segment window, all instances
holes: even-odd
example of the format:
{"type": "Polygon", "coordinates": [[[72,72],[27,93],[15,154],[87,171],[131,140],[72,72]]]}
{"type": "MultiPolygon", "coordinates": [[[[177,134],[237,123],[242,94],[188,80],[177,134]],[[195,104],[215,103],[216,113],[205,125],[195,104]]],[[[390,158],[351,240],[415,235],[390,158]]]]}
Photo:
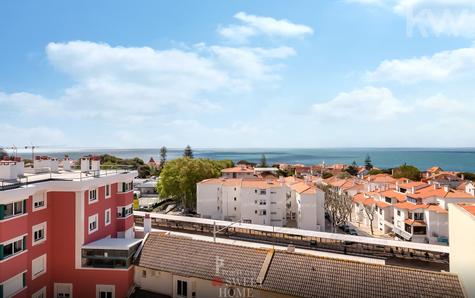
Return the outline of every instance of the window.
{"type": "Polygon", "coordinates": [[[401,214],[400,210],[397,210],[397,215],[400,216],[401,216],[401,214]]]}
{"type": "Polygon", "coordinates": [[[259,205],[266,205],[266,200],[259,200],[259,205]]]}
{"type": "Polygon", "coordinates": [[[111,194],[111,188],[110,184],[106,184],[108,185],[105,185],[105,198],[110,198],[111,194]]]}
{"type": "Polygon", "coordinates": [[[407,201],[411,203],[416,204],[417,202],[417,200],[413,198],[407,197],[407,201]]]}
{"type": "Polygon", "coordinates": [[[46,295],[46,287],[44,287],[39,290],[40,291],[35,292],[32,296],[32,298],[44,298],[48,297],[46,295]]]}
{"type": "Polygon", "coordinates": [[[33,205],[33,211],[37,211],[46,208],[46,194],[44,193],[40,193],[33,195],[33,201],[32,199],[33,205]]]}
{"type": "Polygon", "coordinates": [[[26,236],[21,237],[17,238],[8,241],[3,244],[0,244],[0,259],[5,259],[20,253],[26,249],[26,236]]]}
{"type": "Polygon", "coordinates": [[[234,207],[234,211],[238,210],[236,209],[238,208],[234,207]]]}
{"type": "Polygon", "coordinates": [[[57,298],[63,298],[72,297],[72,284],[60,283],[55,283],[54,286],[54,297],[57,298]]]}
{"type": "Polygon", "coordinates": [[[266,215],[266,210],[259,210],[259,215],[266,215]]]}
{"type": "Polygon", "coordinates": [[[414,220],[424,220],[424,213],[414,213],[414,220]]]}
{"type": "Polygon", "coordinates": [[[238,198],[234,197],[234,201],[238,200],[236,199],[238,198]]]}
{"type": "Polygon", "coordinates": [[[177,296],[183,297],[187,297],[187,281],[177,280],[177,290],[176,292],[177,296]]]}
{"type": "Polygon", "coordinates": [[[46,230],[47,222],[42,222],[44,223],[41,223],[32,227],[32,231],[33,237],[32,245],[36,245],[46,241],[46,230]]]}
{"type": "Polygon", "coordinates": [[[3,210],[0,210],[0,220],[20,215],[26,213],[26,200],[22,200],[22,201],[13,202],[8,204],[0,205],[0,208],[3,208],[3,210]]]}
{"type": "Polygon", "coordinates": [[[113,285],[96,285],[96,298],[111,298],[115,297],[115,286],[113,285]]]}
{"type": "Polygon", "coordinates": [[[0,287],[0,290],[4,291],[0,294],[1,297],[10,297],[15,296],[15,294],[22,290],[26,285],[25,280],[26,282],[26,272],[23,272],[13,277],[2,283],[2,287],[0,287]]]}
{"type": "Polygon", "coordinates": [[[90,234],[96,232],[98,229],[98,214],[93,214],[95,215],[90,216],[88,220],[88,233],[90,234]]]}
{"type": "Polygon", "coordinates": [[[117,207],[117,217],[119,218],[123,218],[127,217],[133,213],[133,211],[132,204],[131,204],[127,206],[117,207]]]}
{"type": "Polygon", "coordinates": [[[105,226],[109,225],[111,222],[111,209],[109,208],[110,209],[106,209],[105,212],[105,226]]]}
{"type": "Polygon", "coordinates": [[[43,255],[33,260],[32,261],[32,279],[34,279],[40,275],[46,272],[46,254],[43,255]]]}
{"type": "Polygon", "coordinates": [[[147,274],[146,275],[147,271],[146,270],[142,270],[142,278],[146,278],[147,274]]]}
{"type": "Polygon", "coordinates": [[[387,197],[385,197],[385,202],[387,203],[391,203],[392,202],[391,198],[387,197]]]}
{"type": "Polygon", "coordinates": [[[97,200],[97,189],[91,189],[93,190],[89,190],[89,203],[96,202],[97,200]]]}
{"type": "Polygon", "coordinates": [[[265,189],[261,189],[260,191],[260,195],[266,195],[266,190],[265,189]]]}
{"type": "Polygon", "coordinates": [[[127,192],[132,190],[133,188],[133,182],[127,182],[129,183],[124,182],[120,184],[121,186],[121,192],[127,192]]]}

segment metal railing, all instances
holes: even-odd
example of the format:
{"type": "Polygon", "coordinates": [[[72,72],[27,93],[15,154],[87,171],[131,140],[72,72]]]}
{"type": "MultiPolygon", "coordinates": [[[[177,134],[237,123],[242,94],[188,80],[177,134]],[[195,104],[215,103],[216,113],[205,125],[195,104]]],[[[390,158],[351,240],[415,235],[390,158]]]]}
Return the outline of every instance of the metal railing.
{"type": "Polygon", "coordinates": [[[62,181],[82,181],[94,178],[97,178],[126,173],[128,173],[135,170],[133,166],[127,165],[105,165],[99,170],[80,171],[79,169],[74,169],[70,171],[52,171],[51,168],[42,168],[40,172],[36,172],[35,170],[30,168],[26,170],[24,175],[18,175],[16,179],[0,179],[0,191],[9,190],[25,186],[36,183],[55,180],[62,181]]]}

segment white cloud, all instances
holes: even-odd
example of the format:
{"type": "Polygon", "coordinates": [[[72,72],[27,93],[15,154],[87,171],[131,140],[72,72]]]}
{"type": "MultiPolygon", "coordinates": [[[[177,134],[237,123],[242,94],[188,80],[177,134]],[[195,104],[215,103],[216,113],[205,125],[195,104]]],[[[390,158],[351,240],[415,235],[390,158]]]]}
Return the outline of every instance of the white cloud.
{"type": "Polygon", "coordinates": [[[417,83],[423,81],[442,81],[452,79],[457,76],[470,73],[474,73],[475,65],[475,48],[472,47],[440,52],[430,56],[424,56],[419,58],[386,60],[381,63],[375,70],[367,73],[366,78],[370,80],[379,81],[395,81],[403,83],[417,83]]]}
{"type": "Polygon", "coordinates": [[[313,34],[313,29],[308,26],[290,22],[289,20],[283,19],[278,20],[270,17],[257,16],[248,14],[244,12],[239,12],[233,16],[243,23],[240,25],[233,25],[221,27],[218,28],[218,33],[228,39],[238,42],[245,42],[250,37],[259,35],[263,35],[273,37],[300,37],[306,35],[313,34]]]}
{"type": "Polygon", "coordinates": [[[389,89],[385,88],[365,87],[365,88],[354,90],[350,92],[341,92],[334,98],[326,102],[318,103],[313,105],[313,111],[320,117],[324,119],[330,118],[359,120],[363,122],[368,121],[384,121],[395,118],[401,113],[407,112],[411,110],[396,98],[389,89]]]}
{"type": "Polygon", "coordinates": [[[3,143],[1,145],[11,145],[15,144],[19,146],[31,143],[37,145],[39,144],[48,146],[57,145],[64,145],[65,139],[64,133],[60,129],[41,126],[24,127],[14,126],[10,124],[4,123],[0,123],[0,129],[2,137],[2,142],[8,142],[7,144],[3,143]]]}
{"type": "MultiPolygon", "coordinates": [[[[114,142],[134,143],[131,137],[136,131],[133,127],[142,127],[158,121],[166,122],[176,118],[194,115],[198,118],[205,118],[208,114],[222,113],[224,100],[221,95],[237,92],[241,95],[252,90],[256,84],[267,83],[280,79],[279,71],[282,67],[282,60],[296,54],[295,50],[289,47],[264,48],[208,46],[202,43],[187,49],[172,49],[158,50],[147,47],[123,47],[85,41],[73,41],[64,43],[49,43],[46,48],[47,59],[53,66],[73,79],[74,83],[63,90],[58,90],[61,96],[50,98],[25,92],[11,93],[0,93],[0,118],[22,122],[41,135],[46,136],[38,129],[69,121],[68,131],[72,129],[71,124],[75,121],[91,127],[98,127],[101,134],[112,129],[116,136],[114,142]]],[[[156,130],[156,126],[150,130],[156,130]]]]}

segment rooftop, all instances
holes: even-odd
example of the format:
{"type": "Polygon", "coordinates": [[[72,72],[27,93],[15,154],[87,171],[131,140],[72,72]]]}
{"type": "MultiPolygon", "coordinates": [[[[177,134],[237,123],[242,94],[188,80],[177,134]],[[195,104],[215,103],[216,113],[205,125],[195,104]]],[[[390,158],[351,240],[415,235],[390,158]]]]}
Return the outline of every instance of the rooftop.
{"type": "Polygon", "coordinates": [[[98,240],[82,246],[83,249],[99,249],[122,250],[126,250],[141,242],[143,240],[141,239],[137,239],[117,238],[105,238],[98,240]]]}
{"type": "Polygon", "coordinates": [[[457,276],[453,274],[413,269],[309,255],[300,253],[290,253],[285,251],[254,248],[196,240],[189,238],[172,236],[152,232],[144,244],[142,252],[136,263],[140,266],[161,271],[215,281],[223,281],[237,274],[248,279],[252,288],[265,290],[274,293],[304,297],[392,297],[396,296],[413,297],[465,297],[457,276]],[[216,270],[217,258],[222,266],[216,270]],[[270,252],[272,258],[265,261],[270,252]]]}

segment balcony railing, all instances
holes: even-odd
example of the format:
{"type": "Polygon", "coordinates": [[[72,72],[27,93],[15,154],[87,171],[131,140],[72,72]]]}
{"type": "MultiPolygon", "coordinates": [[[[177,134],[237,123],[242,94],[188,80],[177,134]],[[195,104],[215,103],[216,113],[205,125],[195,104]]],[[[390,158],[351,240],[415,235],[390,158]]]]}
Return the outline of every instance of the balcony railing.
{"type": "Polygon", "coordinates": [[[402,237],[406,240],[410,240],[412,238],[412,234],[407,232],[407,231],[401,229],[396,227],[393,228],[394,233],[395,233],[401,236],[402,237]]]}
{"type": "Polygon", "coordinates": [[[101,170],[89,171],[84,171],[76,170],[66,171],[62,170],[58,171],[52,171],[49,169],[40,173],[35,173],[31,168],[25,169],[25,174],[17,176],[17,179],[0,179],[0,191],[9,190],[36,183],[55,180],[60,181],[82,181],[102,177],[126,173],[128,173],[134,170],[132,166],[126,165],[115,165],[113,166],[101,166],[101,170]]]}

